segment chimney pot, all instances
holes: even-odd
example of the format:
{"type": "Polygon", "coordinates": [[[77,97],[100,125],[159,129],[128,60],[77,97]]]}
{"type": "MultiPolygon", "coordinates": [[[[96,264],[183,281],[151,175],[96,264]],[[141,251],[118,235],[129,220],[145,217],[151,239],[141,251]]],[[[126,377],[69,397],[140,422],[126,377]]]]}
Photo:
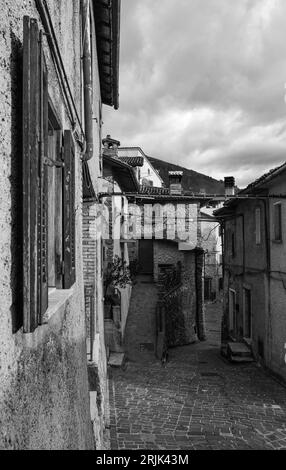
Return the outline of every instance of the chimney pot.
{"type": "Polygon", "coordinates": [[[183,193],[182,184],[183,172],[181,171],[170,171],[169,174],[170,194],[177,195],[179,195],[183,193]]]}
{"type": "Polygon", "coordinates": [[[227,196],[231,196],[235,195],[235,178],[232,176],[228,177],[226,177],[224,178],[225,194],[227,196]]]}
{"type": "Polygon", "coordinates": [[[104,148],[103,152],[105,156],[106,155],[113,157],[118,157],[118,147],[120,147],[120,142],[112,138],[111,139],[111,135],[107,135],[107,137],[102,141],[104,148]]]}

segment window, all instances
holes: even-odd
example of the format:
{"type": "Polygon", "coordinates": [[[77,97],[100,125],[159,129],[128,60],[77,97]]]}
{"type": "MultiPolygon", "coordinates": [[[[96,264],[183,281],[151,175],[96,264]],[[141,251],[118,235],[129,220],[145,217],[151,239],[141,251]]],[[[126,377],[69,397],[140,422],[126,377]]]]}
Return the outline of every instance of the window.
{"type": "Polygon", "coordinates": [[[281,203],[278,203],[274,204],[274,210],[273,214],[274,222],[274,240],[277,241],[282,241],[282,207],[281,203]]]}
{"type": "Polygon", "coordinates": [[[235,257],[235,235],[233,232],[231,235],[231,251],[232,257],[235,257]]]}
{"type": "Polygon", "coordinates": [[[208,301],[210,301],[212,298],[212,278],[208,278],[208,277],[204,279],[204,299],[208,301]]]}
{"type": "Polygon", "coordinates": [[[120,245],[120,249],[121,259],[123,263],[125,261],[124,256],[124,243],[121,242],[120,245]]]}
{"type": "Polygon", "coordinates": [[[62,172],[63,164],[61,152],[62,148],[62,135],[61,126],[50,101],[48,116],[48,151],[47,153],[50,164],[47,168],[48,178],[48,265],[48,288],[62,288],[62,263],[63,259],[62,246],[63,241],[62,230],[62,206],[63,202],[62,193],[62,172]]]}
{"type": "Polygon", "coordinates": [[[261,244],[261,210],[260,208],[256,208],[255,213],[255,229],[256,243],[257,245],[261,244]]]}
{"type": "Polygon", "coordinates": [[[42,46],[42,34],[39,30],[37,21],[26,16],[24,20],[23,63],[23,250],[23,284],[24,292],[23,325],[25,334],[32,332],[42,323],[44,314],[48,308],[49,287],[69,289],[75,281],[75,217],[74,200],[75,196],[74,145],[71,131],[65,131],[63,139],[48,96],[48,74],[42,46]]]}

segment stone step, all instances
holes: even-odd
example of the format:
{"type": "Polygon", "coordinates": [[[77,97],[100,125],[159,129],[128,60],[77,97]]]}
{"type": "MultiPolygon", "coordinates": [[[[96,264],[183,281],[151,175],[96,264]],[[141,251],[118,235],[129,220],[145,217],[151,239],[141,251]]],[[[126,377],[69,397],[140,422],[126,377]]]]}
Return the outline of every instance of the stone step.
{"type": "Polygon", "coordinates": [[[231,354],[230,359],[230,361],[234,363],[247,363],[254,362],[254,361],[253,357],[249,356],[232,356],[231,354]]]}
{"type": "Polygon", "coordinates": [[[230,355],[233,356],[238,356],[243,357],[252,356],[252,354],[250,348],[244,343],[234,342],[230,342],[226,344],[230,355]]]}
{"type": "Polygon", "coordinates": [[[124,366],[125,358],[125,353],[116,353],[112,352],[110,355],[108,362],[108,365],[112,367],[118,367],[116,368],[122,367],[124,366]]]}
{"type": "Polygon", "coordinates": [[[234,342],[231,342],[227,343],[227,348],[226,355],[229,360],[234,363],[246,363],[253,362],[254,360],[250,347],[244,343],[234,342]]]}

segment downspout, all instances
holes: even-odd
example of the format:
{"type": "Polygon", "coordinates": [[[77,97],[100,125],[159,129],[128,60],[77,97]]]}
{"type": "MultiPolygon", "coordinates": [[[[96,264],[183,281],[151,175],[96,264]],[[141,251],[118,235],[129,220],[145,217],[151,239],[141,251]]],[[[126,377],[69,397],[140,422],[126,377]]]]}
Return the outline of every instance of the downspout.
{"type": "Polygon", "coordinates": [[[223,284],[222,288],[223,296],[223,312],[221,320],[221,347],[221,351],[223,351],[223,347],[222,346],[224,342],[225,344],[225,340],[227,337],[225,333],[226,329],[226,325],[225,314],[226,311],[225,296],[224,288],[225,284],[225,222],[223,219],[221,222],[221,231],[222,251],[222,270],[223,284]]]}
{"type": "Polygon", "coordinates": [[[90,0],[81,0],[82,16],[82,40],[83,54],[82,58],[83,68],[84,100],[84,117],[85,127],[86,147],[85,152],[83,155],[83,161],[89,161],[93,156],[94,147],[93,138],[93,99],[92,76],[91,30],[90,17],[90,0]]]}
{"type": "MultiPolygon", "coordinates": [[[[269,362],[268,366],[272,365],[271,364],[272,349],[272,330],[271,307],[271,286],[270,282],[271,262],[270,239],[270,229],[269,204],[269,200],[263,200],[264,208],[265,238],[266,258],[267,286],[268,290],[267,295],[267,317],[268,321],[267,328],[267,338],[266,336],[267,344],[267,359],[269,362]]],[[[265,354],[263,359],[265,362],[265,354]]]]}
{"type": "Polygon", "coordinates": [[[225,255],[224,250],[225,244],[224,240],[225,236],[225,224],[223,220],[221,223],[221,232],[222,250],[222,271],[223,281],[224,283],[225,269],[225,255]]]}

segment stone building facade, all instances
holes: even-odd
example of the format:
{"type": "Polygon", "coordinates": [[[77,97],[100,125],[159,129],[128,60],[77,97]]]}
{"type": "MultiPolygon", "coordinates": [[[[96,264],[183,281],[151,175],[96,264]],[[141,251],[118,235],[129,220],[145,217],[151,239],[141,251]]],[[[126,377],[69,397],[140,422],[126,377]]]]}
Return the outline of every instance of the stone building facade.
{"type": "Polygon", "coordinates": [[[165,271],[171,269],[180,271],[180,279],[178,284],[164,290],[165,300],[171,305],[167,310],[166,316],[172,319],[172,325],[169,325],[169,329],[172,330],[172,346],[192,343],[197,340],[205,340],[204,301],[203,271],[204,261],[203,250],[199,249],[189,250],[183,251],[179,250],[178,244],[168,240],[158,241],[154,240],[154,278],[155,282],[160,284],[161,278],[165,271]]]}
{"type": "Polygon", "coordinates": [[[136,176],[138,181],[140,185],[144,186],[155,187],[163,187],[164,183],[157,170],[153,166],[148,158],[148,157],[140,147],[118,147],[118,155],[121,160],[126,162],[131,165],[136,169],[136,176]]]}
{"type": "Polygon", "coordinates": [[[102,172],[101,153],[101,135],[102,103],[118,108],[118,64],[103,65],[102,52],[110,58],[118,46],[120,2],[73,0],[30,0],[26,2],[7,0],[2,7],[0,23],[0,61],[1,169],[0,174],[1,188],[0,205],[1,223],[0,259],[1,277],[0,285],[1,299],[0,314],[2,329],[0,345],[0,449],[91,449],[104,447],[104,429],[108,424],[107,403],[106,360],[103,330],[102,296],[100,290],[100,259],[99,245],[93,245],[96,264],[89,264],[91,258],[86,250],[83,256],[83,243],[91,233],[86,221],[95,215],[87,207],[83,208],[83,179],[93,186],[92,198],[99,190],[98,177],[102,172]],[[94,276],[96,305],[93,337],[94,341],[92,357],[87,357],[86,340],[84,281],[89,282],[93,270],[94,276]],[[113,37],[111,42],[102,33],[102,22],[113,37]],[[104,81],[111,73],[114,79],[109,88],[104,81]],[[86,26],[90,34],[82,35],[86,26]],[[87,358],[90,366],[88,375],[87,358]]]}
{"type": "Polygon", "coordinates": [[[221,299],[222,289],[222,246],[220,224],[218,220],[212,215],[215,208],[209,208],[203,207],[200,214],[201,224],[201,240],[200,245],[204,250],[204,276],[205,298],[206,301],[212,301],[221,299]]]}
{"type": "MultiPolygon", "coordinates": [[[[129,245],[130,259],[133,263],[137,262],[138,270],[141,280],[142,275],[153,281],[158,289],[159,301],[164,303],[164,314],[167,319],[172,318],[172,325],[168,323],[166,330],[173,331],[172,340],[168,342],[169,346],[186,344],[205,339],[204,310],[204,288],[203,284],[204,262],[204,253],[200,246],[199,201],[192,198],[185,198],[183,194],[171,195],[165,194],[165,188],[149,188],[148,192],[146,187],[135,197],[137,206],[136,220],[142,221],[141,227],[137,225],[136,235],[139,239],[129,245]],[[166,290],[162,279],[166,273],[171,273],[180,270],[180,279],[177,283],[166,290]]],[[[132,304],[136,305],[136,286],[132,304]]],[[[146,310],[154,316],[155,308],[150,312],[146,305],[146,310]]],[[[162,332],[158,331],[158,337],[162,337],[162,332]]],[[[138,296],[140,297],[140,286],[138,286],[138,296]]]]}
{"type": "Polygon", "coordinates": [[[285,348],[285,340],[286,334],[284,316],[285,294],[285,268],[286,262],[285,239],[286,228],[285,223],[285,179],[286,165],[284,164],[264,175],[238,194],[240,198],[229,201],[224,207],[216,212],[216,217],[222,217],[224,253],[224,309],[222,342],[224,346],[228,341],[245,341],[251,346],[256,359],[282,378],[286,379],[285,348]]]}

